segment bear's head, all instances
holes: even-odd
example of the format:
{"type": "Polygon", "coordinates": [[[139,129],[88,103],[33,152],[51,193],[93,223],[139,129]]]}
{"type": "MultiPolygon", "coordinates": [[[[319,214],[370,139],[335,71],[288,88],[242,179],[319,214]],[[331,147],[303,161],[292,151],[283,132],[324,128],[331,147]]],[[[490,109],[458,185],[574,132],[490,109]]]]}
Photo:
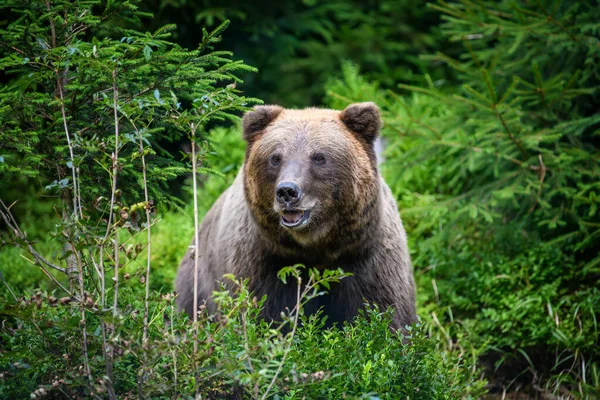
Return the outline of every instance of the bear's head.
{"type": "Polygon", "coordinates": [[[290,110],[277,106],[257,106],[243,117],[243,136],[248,143],[244,167],[244,189],[246,198],[256,222],[275,240],[282,242],[288,238],[302,246],[317,244],[333,238],[337,240],[350,240],[353,233],[363,228],[372,217],[379,191],[379,177],[374,146],[381,124],[379,111],[375,103],[360,103],[351,105],[342,111],[319,109],[290,110]]]}

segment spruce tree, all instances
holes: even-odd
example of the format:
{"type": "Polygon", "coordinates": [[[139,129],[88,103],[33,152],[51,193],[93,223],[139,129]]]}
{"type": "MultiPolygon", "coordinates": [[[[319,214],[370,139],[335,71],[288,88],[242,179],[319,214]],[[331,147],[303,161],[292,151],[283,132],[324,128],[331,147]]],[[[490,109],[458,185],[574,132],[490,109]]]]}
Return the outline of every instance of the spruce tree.
{"type": "Polygon", "coordinates": [[[429,80],[429,87],[400,85],[405,99],[394,93],[380,91],[347,67],[345,81],[330,83],[330,97],[335,107],[342,107],[348,102],[375,98],[384,107],[385,133],[389,143],[384,172],[399,200],[412,242],[422,296],[421,315],[427,315],[447,350],[469,351],[487,370],[492,390],[516,390],[587,397],[597,396],[599,381],[600,303],[600,212],[600,150],[598,141],[600,121],[600,48],[599,31],[600,9],[595,2],[516,1],[440,1],[429,6],[442,14],[442,33],[464,49],[457,58],[441,52],[423,57],[430,61],[447,63],[457,74],[457,83],[429,80]]]}
{"type": "MultiPolygon", "coordinates": [[[[600,187],[600,163],[598,143],[600,116],[599,79],[600,44],[598,23],[600,10],[595,2],[441,2],[431,7],[443,13],[443,33],[464,46],[463,55],[453,59],[440,52],[429,59],[446,62],[457,70],[461,86],[449,97],[429,88],[425,91],[450,105],[447,114],[438,119],[433,130],[417,129],[430,139],[418,151],[426,163],[437,171],[431,184],[444,199],[436,203],[442,208],[444,227],[435,233],[453,248],[443,257],[451,263],[441,268],[437,281],[446,279],[447,296],[457,302],[454,311],[471,320],[467,325],[480,335],[478,342],[488,346],[488,359],[494,361],[496,370],[510,378],[519,376],[527,390],[558,393],[563,385],[574,394],[591,396],[598,384],[600,331],[596,322],[600,314],[599,274],[600,222],[598,210],[600,187]]],[[[438,251],[430,247],[420,255],[423,261],[438,251]]],[[[433,203],[430,213],[441,212],[433,203]]]]}
{"type": "Polygon", "coordinates": [[[205,126],[212,121],[237,120],[240,113],[257,100],[242,97],[236,87],[239,72],[255,70],[240,61],[233,61],[229,52],[214,49],[227,22],[211,32],[201,30],[197,48],[188,51],[169,40],[175,26],[165,26],[153,32],[140,32],[119,27],[125,22],[131,24],[152,16],[138,11],[139,0],[61,0],[1,0],[0,9],[10,20],[0,31],[0,67],[5,83],[0,90],[0,214],[2,221],[2,246],[18,246],[33,268],[39,268],[51,282],[50,292],[19,299],[1,274],[0,278],[13,298],[3,300],[2,309],[11,314],[8,331],[2,331],[2,341],[11,344],[5,359],[9,366],[39,362],[18,376],[14,384],[0,390],[7,397],[42,397],[50,390],[67,390],[69,396],[95,397],[104,393],[113,398],[130,390],[125,373],[133,361],[123,356],[122,334],[130,328],[130,341],[140,344],[134,362],[139,396],[154,389],[148,379],[154,365],[168,353],[149,354],[152,310],[158,303],[150,304],[151,226],[157,222],[156,205],[173,200],[164,189],[169,181],[188,172],[186,160],[200,173],[212,171],[202,163],[202,154],[211,151],[205,126]],[[54,207],[39,224],[54,223],[52,238],[54,254],[42,254],[36,250],[37,244],[20,228],[19,201],[31,193],[49,199],[54,207]],[[145,289],[140,301],[126,284],[130,274],[125,271],[143,251],[148,263],[135,273],[145,289]],[[161,144],[188,137],[194,154],[181,161],[161,148],[161,144]],[[40,336],[29,337],[28,352],[20,352],[20,343],[27,335],[23,320],[36,326],[40,336]],[[67,366],[50,369],[59,354],[47,354],[43,350],[49,344],[63,354],[67,366]],[[48,307],[67,306],[56,313],[32,311],[31,304],[42,309],[42,300],[48,307]],[[42,325],[43,332],[35,321],[53,321],[42,325]],[[24,334],[12,337],[20,328],[24,334]],[[141,315],[131,320],[132,313],[141,315]]]}

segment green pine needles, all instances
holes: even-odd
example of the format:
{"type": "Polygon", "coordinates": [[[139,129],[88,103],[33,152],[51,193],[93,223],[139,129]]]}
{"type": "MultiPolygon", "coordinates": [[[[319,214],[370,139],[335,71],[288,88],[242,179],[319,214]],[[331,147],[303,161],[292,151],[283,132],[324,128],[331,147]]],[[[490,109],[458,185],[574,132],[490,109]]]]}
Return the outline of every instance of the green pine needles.
{"type": "Polygon", "coordinates": [[[441,13],[444,23],[440,26],[447,37],[463,47],[462,53],[453,58],[442,52],[424,57],[435,62],[444,62],[454,68],[459,78],[456,85],[431,80],[428,88],[400,85],[409,96],[404,99],[361,78],[353,67],[346,66],[344,80],[329,84],[332,106],[343,107],[347,102],[373,98],[384,107],[385,134],[389,144],[384,172],[398,198],[414,249],[421,296],[421,316],[431,321],[440,340],[448,350],[472,353],[487,370],[493,392],[517,390],[577,398],[596,398],[600,385],[599,330],[600,304],[600,212],[600,150],[598,141],[600,122],[600,72],[599,8],[592,2],[441,1],[430,6],[441,13]]]}
{"type": "Polygon", "coordinates": [[[99,179],[106,183],[112,166],[111,155],[115,150],[114,130],[118,128],[121,139],[117,150],[129,161],[120,163],[121,194],[140,198],[141,190],[139,168],[135,161],[138,138],[142,138],[152,161],[148,166],[149,187],[155,200],[163,200],[166,194],[161,190],[167,181],[185,173],[184,165],[173,160],[160,146],[185,134],[172,114],[189,108],[204,116],[197,121],[202,124],[210,120],[235,119],[236,112],[253,102],[240,96],[235,90],[236,72],[254,70],[240,61],[232,61],[228,52],[212,50],[226,24],[211,32],[198,32],[199,46],[193,50],[183,49],[168,40],[174,26],[166,26],[152,33],[143,33],[117,27],[117,21],[133,21],[147,16],[137,11],[136,1],[79,1],[73,2],[3,1],[3,10],[15,18],[14,22],[0,32],[0,44],[3,50],[0,66],[10,81],[0,92],[0,140],[3,144],[3,161],[0,165],[0,171],[6,179],[17,174],[39,179],[71,198],[74,190],[84,204],[106,195],[110,185],[98,185],[99,179]]]}

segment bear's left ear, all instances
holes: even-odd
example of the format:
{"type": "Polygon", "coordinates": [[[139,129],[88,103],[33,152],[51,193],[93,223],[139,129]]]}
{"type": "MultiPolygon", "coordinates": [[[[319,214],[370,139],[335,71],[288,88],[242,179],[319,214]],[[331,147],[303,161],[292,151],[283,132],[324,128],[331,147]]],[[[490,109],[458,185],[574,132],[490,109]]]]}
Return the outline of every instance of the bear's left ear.
{"type": "Polygon", "coordinates": [[[263,132],[266,127],[280,115],[283,110],[282,107],[274,105],[266,105],[264,106],[257,106],[245,114],[242,121],[244,139],[249,143],[253,141],[263,132]]]}
{"type": "Polygon", "coordinates": [[[347,107],[341,112],[340,117],[341,121],[351,130],[357,134],[361,138],[365,140],[368,144],[372,144],[377,137],[382,124],[378,107],[374,102],[364,102],[352,104],[347,107]]]}

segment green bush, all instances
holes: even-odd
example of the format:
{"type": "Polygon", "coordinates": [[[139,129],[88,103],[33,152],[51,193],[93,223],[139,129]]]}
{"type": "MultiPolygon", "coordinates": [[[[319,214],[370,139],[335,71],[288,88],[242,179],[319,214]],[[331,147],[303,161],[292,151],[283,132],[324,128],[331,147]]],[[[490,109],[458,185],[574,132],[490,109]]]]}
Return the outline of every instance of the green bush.
{"type": "MultiPolygon", "coordinates": [[[[427,339],[423,327],[417,325],[408,337],[411,344],[403,343],[403,336],[388,329],[392,314],[370,307],[353,324],[324,331],[322,318],[314,316],[308,318],[294,312],[284,318],[282,324],[267,323],[258,316],[264,299],[257,300],[247,290],[244,282],[235,281],[236,293],[220,292],[215,295],[222,318],[200,314],[198,332],[183,314],[175,313],[173,295],[153,295],[150,302],[149,342],[144,342],[141,334],[144,285],[135,280],[125,281],[121,291],[122,301],[129,316],[122,315],[115,321],[120,327],[120,334],[111,339],[110,344],[115,350],[114,387],[118,397],[137,396],[152,398],[178,397],[191,398],[195,388],[202,397],[221,398],[237,393],[240,398],[378,398],[453,399],[469,393],[476,397],[482,389],[464,376],[465,367],[461,364],[453,364],[436,353],[433,342],[427,339]],[[145,372],[143,387],[138,387],[138,373],[145,372]],[[193,351],[196,336],[198,352],[193,351]]],[[[80,346],[79,309],[76,303],[58,301],[49,293],[39,293],[20,300],[18,304],[2,304],[2,313],[10,318],[0,333],[0,340],[6,347],[0,354],[0,365],[4,365],[0,393],[3,398],[52,397],[106,397],[107,386],[102,351],[101,316],[93,303],[88,303],[88,356],[93,377],[90,382],[83,372],[84,355],[80,346]]],[[[313,270],[309,289],[301,295],[301,305],[320,293],[325,283],[344,278],[337,272],[319,273],[313,270]]],[[[298,266],[287,270],[288,279],[300,276],[298,266]]]]}
{"type": "MultiPolygon", "coordinates": [[[[184,186],[184,192],[187,198],[185,208],[174,208],[167,205],[158,207],[156,218],[158,222],[150,227],[153,240],[151,289],[166,293],[172,289],[178,265],[193,237],[193,210],[189,201],[191,194],[191,179],[187,179],[184,186]]],[[[230,128],[218,127],[210,130],[207,134],[207,138],[210,142],[210,150],[206,153],[204,161],[213,173],[202,175],[200,194],[200,219],[203,217],[217,199],[233,181],[244,160],[245,144],[241,137],[241,128],[236,125],[230,128]]],[[[35,244],[36,250],[49,258],[56,258],[61,252],[60,245],[51,239],[51,234],[59,220],[53,212],[52,207],[58,203],[39,201],[45,193],[45,188],[36,192],[32,192],[22,197],[15,193],[8,197],[20,199],[12,208],[22,221],[21,228],[35,244]]],[[[43,272],[28,259],[27,251],[6,244],[0,251],[0,270],[8,284],[20,291],[30,291],[34,289],[53,290],[57,286],[44,277],[43,272]]],[[[141,269],[145,268],[147,258],[145,253],[141,253],[125,268],[125,272],[132,274],[141,273],[141,269]]],[[[143,245],[145,239],[138,235],[122,232],[122,240],[132,239],[132,243],[143,245]]],[[[6,286],[1,285],[0,292],[9,297],[6,286]]],[[[21,186],[31,185],[31,181],[23,180],[21,186]]]]}
{"type": "Polygon", "coordinates": [[[600,314],[599,272],[600,224],[597,213],[600,169],[597,141],[600,118],[597,23],[599,9],[590,3],[569,4],[544,2],[525,4],[509,2],[444,2],[431,6],[443,14],[442,29],[448,38],[464,45],[464,53],[455,59],[441,53],[427,58],[446,62],[457,71],[461,85],[438,90],[433,83],[427,88],[399,85],[413,93],[402,97],[360,77],[354,67],[346,65],[343,80],[329,83],[329,104],[340,109],[349,102],[374,99],[383,107],[388,160],[382,169],[400,203],[402,215],[407,227],[419,285],[420,314],[437,328],[434,333],[448,349],[478,356],[496,390],[521,390],[585,398],[597,396],[600,382],[598,318],[600,314]]]}

